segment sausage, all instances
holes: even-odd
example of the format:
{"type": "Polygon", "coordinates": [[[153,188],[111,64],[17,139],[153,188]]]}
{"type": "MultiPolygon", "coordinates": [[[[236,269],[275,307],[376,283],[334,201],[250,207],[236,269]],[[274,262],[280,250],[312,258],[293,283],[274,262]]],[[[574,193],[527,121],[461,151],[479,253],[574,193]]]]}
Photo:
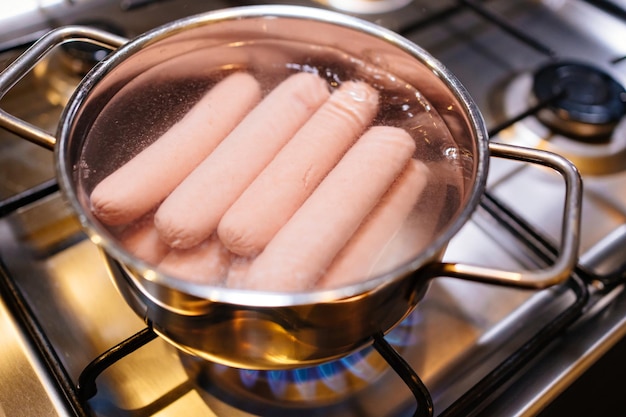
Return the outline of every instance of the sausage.
{"type": "Polygon", "coordinates": [[[160,202],[219,144],[261,98],[261,88],[258,82],[249,74],[238,72],[227,77],[216,85],[196,103],[188,113],[162,136],[128,162],[115,171],[96,186],[90,196],[92,211],[104,223],[110,225],[119,225],[128,223],[140,217],[156,206],[160,202]]]}
{"type": "Polygon", "coordinates": [[[155,227],[154,226],[152,213],[148,213],[137,221],[130,224],[119,232],[118,239],[122,246],[129,252],[138,258],[156,265],[165,257],[170,250],[169,246],[161,240],[155,227]]]}
{"type": "MultiPolygon", "coordinates": [[[[386,271],[375,269],[382,253],[406,222],[407,218],[416,205],[425,188],[431,173],[424,163],[412,158],[407,165],[404,171],[359,228],[355,234],[337,256],[326,273],[316,285],[320,288],[328,288],[351,284],[386,271]]],[[[420,235],[418,230],[414,233],[420,235]]]]}
{"type": "Polygon", "coordinates": [[[457,165],[442,160],[429,162],[428,168],[431,173],[427,186],[418,201],[415,210],[410,214],[397,234],[385,247],[381,255],[372,269],[372,275],[388,271],[410,260],[431,244],[437,236],[455,215],[463,190],[463,176],[457,165]]]}
{"type": "Polygon", "coordinates": [[[379,126],[369,129],[346,154],[312,194],[251,264],[247,273],[238,281],[229,279],[226,285],[239,288],[274,291],[299,291],[311,289],[322,275],[339,251],[343,247],[400,173],[415,150],[415,142],[407,132],[399,128],[379,126]]]}
{"type": "Polygon", "coordinates": [[[253,258],[241,257],[234,255],[231,258],[231,264],[227,275],[226,282],[231,281],[236,282],[242,279],[249,269],[253,258]]]}
{"type": "Polygon", "coordinates": [[[347,82],[342,84],[287,144],[227,211],[218,226],[218,236],[229,250],[239,255],[247,257],[257,255],[302,204],[372,121],[378,109],[378,92],[364,82],[347,82]]]}
{"type": "Polygon", "coordinates": [[[193,248],[184,250],[174,249],[169,252],[158,265],[158,269],[173,276],[189,281],[201,284],[212,285],[217,285],[222,284],[228,272],[231,257],[230,253],[221,243],[217,238],[211,237],[193,248]]]}
{"type": "Polygon", "coordinates": [[[163,239],[172,247],[184,249],[192,247],[205,239],[214,232],[224,213],[274,157],[284,145],[330,95],[326,82],[316,75],[309,73],[298,73],[289,77],[269,93],[242,121],[228,136],[164,201],[157,211],[155,217],[155,224],[163,239]]]}

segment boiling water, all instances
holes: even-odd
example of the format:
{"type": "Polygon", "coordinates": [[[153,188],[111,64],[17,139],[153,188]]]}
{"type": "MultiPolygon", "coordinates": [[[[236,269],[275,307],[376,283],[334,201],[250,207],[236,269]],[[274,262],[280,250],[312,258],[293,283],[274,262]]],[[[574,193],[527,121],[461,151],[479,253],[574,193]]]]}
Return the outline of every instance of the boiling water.
{"type": "MultiPolygon", "coordinates": [[[[428,182],[413,210],[393,239],[381,246],[380,258],[387,270],[409,260],[426,247],[452,220],[460,207],[463,193],[462,176],[458,147],[440,116],[420,92],[394,75],[336,49],[283,41],[257,41],[213,48],[180,55],[147,71],[133,79],[114,96],[95,120],[87,136],[81,161],[77,167],[79,180],[88,194],[103,179],[157,139],[174,124],[217,82],[236,71],[246,71],[259,80],[265,95],[290,74],[303,71],[317,74],[326,81],[329,89],[334,90],[348,80],[365,81],[379,91],[379,111],[372,122],[373,126],[382,125],[403,128],[415,140],[416,148],[413,158],[421,160],[430,170],[428,182]]],[[[123,242],[128,251],[157,266],[162,258],[172,250],[156,239],[152,222],[155,209],[130,224],[107,228],[113,236],[123,242]],[[127,235],[137,235],[132,240],[127,235]]],[[[183,274],[176,277],[203,283],[220,284],[230,271],[244,270],[250,259],[239,259],[223,248],[207,251],[208,255],[189,257],[190,262],[199,262],[193,274],[183,274]],[[200,271],[204,269],[220,277],[208,277],[200,271]],[[214,268],[216,262],[225,264],[224,269],[214,268]]],[[[145,166],[145,176],[163,167],[145,166]]],[[[171,275],[180,275],[173,271],[165,271],[171,275]]],[[[136,198],[142,198],[140,189],[136,198]]],[[[325,219],[312,219],[314,223],[325,219]]]]}

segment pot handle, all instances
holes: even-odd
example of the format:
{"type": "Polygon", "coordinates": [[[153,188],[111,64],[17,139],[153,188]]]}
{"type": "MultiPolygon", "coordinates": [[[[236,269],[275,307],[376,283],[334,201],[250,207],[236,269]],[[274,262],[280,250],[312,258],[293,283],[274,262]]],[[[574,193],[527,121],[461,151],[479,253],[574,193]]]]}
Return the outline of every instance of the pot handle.
{"type": "MultiPolygon", "coordinates": [[[[128,39],[94,28],[79,26],[67,26],[50,31],[36,42],[6,68],[0,75],[0,99],[55,47],[70,41],[83,41],[109,48],[113,50],[128,42],[128,39]]],[[[56,138],[47,132],[0,109],[0,126],[30,141],[46,148],[53,149],[56,143],[56,138]]]]}
{"type": "Polygon", "coordinates": [[[472,265],[456,263],[436,263],[429,266],[431,276],[451,277],[492,284],[525,288],[530,289],[543,289],[561,283],[569,277],[577,261],[579,243],[582,197],[582,180],[576,167],[568,159],[547,151],[490,142],[489,147],[492,156],[533,163],[552,168],[562,175],[565,181],[566,191],[561,236],[561,245],[558,257],[553,264],[545,268],[529,271],[513,272],[472,265]]]}

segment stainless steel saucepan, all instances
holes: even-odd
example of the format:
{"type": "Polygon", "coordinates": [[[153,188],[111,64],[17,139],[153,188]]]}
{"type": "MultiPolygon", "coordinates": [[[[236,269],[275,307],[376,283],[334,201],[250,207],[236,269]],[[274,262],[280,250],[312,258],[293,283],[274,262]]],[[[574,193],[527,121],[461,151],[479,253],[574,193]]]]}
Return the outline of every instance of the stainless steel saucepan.
{"type": "Polygon", "coordinates": [[[410,313],[424,295],[432,278],[445,276],[528,289],[542,289],[566,280],[577,260],[581,203],[581,180],[575,167],[562,157],[542,151],[490,143],[480,112],[460,82],[439,62],[422,49],[397,34],[371,23],[326,10],[291,6],[254,6],[221,10],[179,20],[129,40],[85,27],[67,27],[52,31],[29,49],[0,75],[0,94],[4,94],[34,65],[56,46],[69,41],[85,41],[107,46],[114,51],[94,67],[81,82],[65,109],[55,137],[2,111],[0,125],[32,141],[54,149],[57,173],[62,193],[75,212],[89,238],[102,249],[116,287],[138,315],[150,322],[160,336],[185,351],[218,363],[250,369],[285,369],[321,363],[340,357],[370,344],[374,334],[386,333],[410,313]],[[264,42],[268,40],[296,42],[339,51],[401,78],[422,93],[454,140],[457,152],[450,156],[459,167],[461,186],[450,202],[449,219],[428,245],[408,261],[383,274],[356,284],[333,289],[298,292],[268,292],[239,290],[193,283],[164,273],[152,265],[133,256],[120,245],[109,229],[99,222],[89,208],[89,197],[94,181],[83,168],[87,160],[94,178],[107,168],[98,161],[137,146],[133,140],[112,133],[95,145],[87,141],[95,122],[109,103],[129,95],[124,112],[129,119],[125,123],[136,126],[161,120],[165,109],[158,106],[166,100],[155,98],[147,111],[132,103],[146,104],[151,98],[133,95],[126,88],[133,79],[155,67],[192,51],[207,49],[206,65],[228,65],[228,60],[238,60],[237,65],[245,64],[246,57],[221,53],[231,46],[264,42]],[[484,192],[490,156],[540,164],[558,171],[564,178],[566,191],[560,255],[554,264],[544,269],[531,271],[505,271],[474,265],[441,262],[446,246],[473,213],[484,192]]]}

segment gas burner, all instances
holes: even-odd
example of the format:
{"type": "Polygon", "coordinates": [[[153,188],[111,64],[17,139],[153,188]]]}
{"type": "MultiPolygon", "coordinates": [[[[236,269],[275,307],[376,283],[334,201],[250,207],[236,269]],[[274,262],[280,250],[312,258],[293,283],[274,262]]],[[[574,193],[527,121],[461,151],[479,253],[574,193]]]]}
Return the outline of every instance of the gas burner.
{"type": "MultiPolygon", "coordinates": [[[[382,376],[394,373],[383,357],[372,347],[368,347],[344,357],[321,365],[285,370],[266,371],[239,369],[208,362],[202,359],[181,354],[182,361],[189,375],[200,387],[202,391],[206,391],[228,403],[247,404],[250,412],[257,412],[262,409],[265,416],[271,408],[271,415],[292,415],[294,408],[299,409],[299,415],[306,415],[304,409],[310,409],[316,415],[320,407],[332,407],[370,387],[375,388],[382,376]]],[[[418,313],[413,313],[389,333],[385,338],[401,355],[407,348],[416,344],[415,329],[422,322],[418,313]]]]}
{"type": "Polygon", "coordinates": [[[626,90],[608,74],[595,67],[581,63],[573,62],[561,62],[548,65],[538,70],[534,75],[533,92],[539,101],[545,101],[558,94],[559,97],[551,103],[549,107],[539,112],[538,117],[545,124],[555,130],[582,140],[591,140],[599,138],[606,139],[626,112],[626,90]]]}
{"type": "Polygon", "coordinates": [[[527,117],[500,134],[499,138],[504,141],[511,138],[511,143],[548,150],[564,156],[577,166],[583,175],[608,175],[626,171],[626,117],[622,117],[626,93],[622,87],[605,73],[584,64],[561,63],[545,67],[535,73],[522,73],[512,79],[501,96],[502,101],[496,106],[503,111],[503,117],[508,119],[523,113],[531,106],[535,105],[541,100],[547,100],[555,96],[553,104],[535,117],[527,117]],[[578,76],[587,77],[588,81],[586,85],[579,85],[578,76]],[[549,79],[556,80],[557,86],[548,88],[549,79]]]}

